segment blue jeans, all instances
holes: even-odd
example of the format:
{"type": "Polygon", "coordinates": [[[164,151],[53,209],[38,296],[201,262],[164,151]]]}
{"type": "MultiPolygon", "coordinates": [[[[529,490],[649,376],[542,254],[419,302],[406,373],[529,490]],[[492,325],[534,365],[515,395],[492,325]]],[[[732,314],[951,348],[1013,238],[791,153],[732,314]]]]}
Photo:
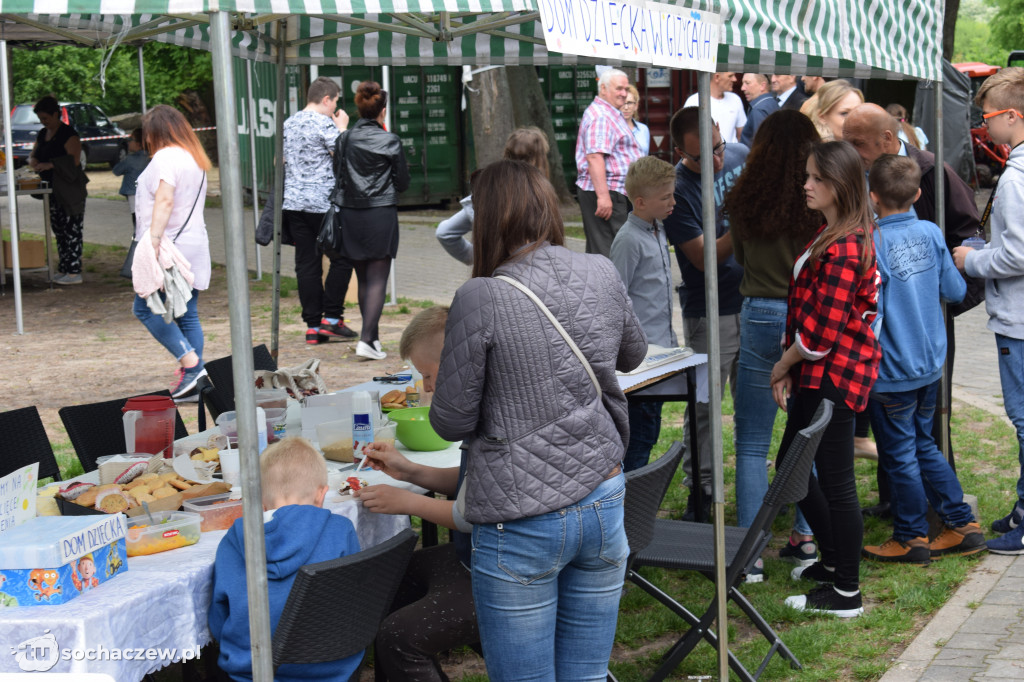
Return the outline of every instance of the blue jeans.
{"type": "Polygon", "coordinates": [[[935,442],[933,435],[934,416],[938,386],[937,381],[918,389],[902,392],[872,393],[867,409],[879,450],[879,463],[889,477],[893,518],[893,538],[904,541],[914,538],[928,536],[927,503],[931,505],[948,527],[960,527],[974,520],[970,507],[963,500],[963,490],[955,474],[935,442]]]}
{"type": "Polygon", "coordinates": [[[1024,505],[1024,340],[1012,338],[996,334],[1001,385],[1005,410],[1016,431],[1018,442],[1018,456],[1020,471],[1016,490],[1019,504],[1024,505]]]}
{"type": "Polygon", "coordinates": [[[623,473],[628,472],[642,467],[648,463],[652,448],[657,442],[660,432],[661,418],[663,402],[650,402],[628,401],[628,412],[630,436],[623,458],[623,473]]]}
{"type": "Polygon", "coordinates": [[[613,644],[628,549],[623,523],[624,475],[604,481],[583,500],[554,512],[507,522],[475,525],[473,533],[472,589],[487,670],[491,681],[514,680],[605,680],[613,644]]]}
{"type": "MultiPolygon", "coordinates": [[[[769,487],[766,463],[778,408],[771,394],[770,377],[773,366],[781,359],[787,312],[787,300],[773,298],[745,298],[740,315],[740,345],[734,404],[735,413],[736,489],[738,523],[739,527],[749,527],[753,522],[769,487]]],[[[797,533],[811,535],[811,529],[798,508],[794,528],[797,533]]]]}
{"type": "Polygon", "coordinates": [[[204,339],[197,308],[198,298],[198,291],[194,289],[185,314],[171,323],[165,323],[162,316],[152,313],[144,299],[136,295],[133,306],[133,312],[155,339],[159,342],[178,360],[194,350],[202,362],[204,339]]]}

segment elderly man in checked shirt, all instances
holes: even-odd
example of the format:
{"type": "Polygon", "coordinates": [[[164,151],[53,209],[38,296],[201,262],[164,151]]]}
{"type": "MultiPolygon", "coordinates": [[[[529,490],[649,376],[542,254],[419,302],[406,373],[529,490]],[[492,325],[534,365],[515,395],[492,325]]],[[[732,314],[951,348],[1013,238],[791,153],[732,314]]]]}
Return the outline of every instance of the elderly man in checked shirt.
{"type": "Polygon", "coordinates": [[[576,183],[586,239],[586,252],[609,256],[612,240],[626,219],[629,209],[624,182],[626,174],[631,163],[642,156],[640,148],[620,110],[627,98],[629,82],[625,72],[610,68],[600,76],[598,95],[584,113],[578,133],[575,155],[578,177],[576,183]]]}

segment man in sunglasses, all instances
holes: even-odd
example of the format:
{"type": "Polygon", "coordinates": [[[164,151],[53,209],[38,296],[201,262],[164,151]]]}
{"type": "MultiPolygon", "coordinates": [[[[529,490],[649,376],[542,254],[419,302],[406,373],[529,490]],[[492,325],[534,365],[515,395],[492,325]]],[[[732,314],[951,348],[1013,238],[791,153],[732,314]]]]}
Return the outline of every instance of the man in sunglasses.
{"type": "MultiPolygon", "coordinates": [[[[697,107],[687,107],[678,111],[671,120],[670,129],[673,144],[682,161],[676,165],[675,206],[671,215],[664,221],[666,236],[675,249],[683,281],[679,291],[682,309],[685,344],[699,353],[707,353],[707,318],[705,296],[703,203],[701,187],[702,160],[697,107]]],[[[742,303],[739,287],[743,271],[732,255],[732,241],[728,231],[728,223],[720,209],[724,196],[735,183],[743,169],[748,148],[740,143],[726,144],[717,127],[712,127],[712,164],[714,176],[719,317],[721,380],[734,391],[739,351],[739,319],[742,303]]],[[[706,494],[700,508],[696,507],[694,496],[689,497],[684,520],[703,520],[707,519],[711,498],[710,411],[708,404],[698,403],[696,409],[699,472],[702,489],[706,494]]],[[[693,488],[693,454],[687,449],[683,459],[687,487],[693,488]]],[[[687,420],[686,433],[695,426],[687,420]]],[[[684,434],[684,443],[690,444],[689,436],[684,434]]]]}

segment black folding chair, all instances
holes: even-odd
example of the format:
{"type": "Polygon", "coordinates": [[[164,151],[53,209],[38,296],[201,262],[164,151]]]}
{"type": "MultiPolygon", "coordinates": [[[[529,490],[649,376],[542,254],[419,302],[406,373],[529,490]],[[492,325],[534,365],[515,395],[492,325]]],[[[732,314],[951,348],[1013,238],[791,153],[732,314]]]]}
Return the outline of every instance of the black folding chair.
{"type": "MultiPolygon", "coordinates": [[[[417,542],[417,534],[410,529],[405,529],[394,537],[378,545],[349,556],[300,567],[272,639],[274,669],[285,664],[305,664],[339,660],[363,651],[373,643],[380,625],[390,608],[417,542]],[[353,598],[359,603],[353,607],[353,598]]],[[[352,679],[359,679],[357,670],[352,679]]]]}
{"type": "MultiPolygon", "coordinates": [[[[84,470],[88,472],[98,468],[97,459],[103,456],[127,452],[124,435],[123,416],[122,408],[131,397],[95,403],[62,407],[58,412],[84,470]]],[[[189,435],[180,414],[175,414],[175,439],[185,438],[189,435]]],[[[168,389],[143,395],[171,396],[168,389]]]]}
{"type": "MultiPolygon", "coordinates": [[[[753,676],[732,652],[728,652],[729,666],[745,682],[757,681],[776,652],[788,661],[793,669],[801,669],[799,661],[738,588],[744,574],[751,569],[771,539],[771,527],[782,506],[797,502],[806,496],[810,472],[820,439],[832,416],[832,402],[824,399],[816,411],[813,421],[794,438],[771,484],[751,528],[725,527],[725,548],[727,597],[741,609],[771,645],[753,676]]],[[[717,599],[713,598],[702,617],[698,617],[635,571],[638,567],[649,566],[698,572],[715,582],[714,528],[710,524],[658,519],[654,523],[653,540],[637,553],[627,574],[628,578],[690,624],[689,630],[667,653],[651,680],[664,680],[703,638],[718,649],[718,637],[711,627],[718,616],[717,599]]]]}
{"type": "MultiPolygon", "coordinates": [[[[198,428],[200,432],[206,430],[206,417],[204,407],[210,411],[211,417],[215,420],[221,413],[235,410],[235,394],[233,382],[232,355],[205,362],[207,377],[200,380],[199,397],[198,428]]],[[[254,370],[277,370],[277,364],[264,343],[253,348],[254,370]]]]}
{"type": "Polygon", "coordinates": [[[36,407],[31,406],[0,413],[0,433],[4,434],[0,441],[0,478],[35,462],[39,462],[38,479],[53,477],[57,482],[61,480],[59,468],[51,445],[36,407]]]}

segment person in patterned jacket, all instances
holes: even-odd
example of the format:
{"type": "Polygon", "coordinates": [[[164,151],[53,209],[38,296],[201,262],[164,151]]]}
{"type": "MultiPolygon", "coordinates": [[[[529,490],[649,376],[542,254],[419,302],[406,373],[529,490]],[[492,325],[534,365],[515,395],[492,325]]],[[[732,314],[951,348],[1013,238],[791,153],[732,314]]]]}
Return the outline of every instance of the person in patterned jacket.
{"type": "Polygon", "coordinates": [[[833,401],[833,417],[822,437],[815,459],[817,478],[811,475],[807,497],[799,505],[818,539],[822,559],[808,567],[795,567],[791,577],[816,581],[821,585],[807,594],[786,598],[786,604],[801,610],[830,613],[844,618],[863,614],[862,597],[859,588],[859,568],[863,526],[856,489],[853,464],[855,414],[865,409],[882,354],[870,326],[876,314],[878,279],[872,243],[873,218],[868,203],[864,174],[856,150],[847,142],[835,141],[814,145],[807,161],[807,177],[804,188],[808,208],[821,211],[827,220],[794,265],[788,300],[786,349],[781,360],[774,366],[770,380],[775,400],[789,414],[779,453],[778,465],[796,434],[810,423],[822,399],[833,401]]]}

